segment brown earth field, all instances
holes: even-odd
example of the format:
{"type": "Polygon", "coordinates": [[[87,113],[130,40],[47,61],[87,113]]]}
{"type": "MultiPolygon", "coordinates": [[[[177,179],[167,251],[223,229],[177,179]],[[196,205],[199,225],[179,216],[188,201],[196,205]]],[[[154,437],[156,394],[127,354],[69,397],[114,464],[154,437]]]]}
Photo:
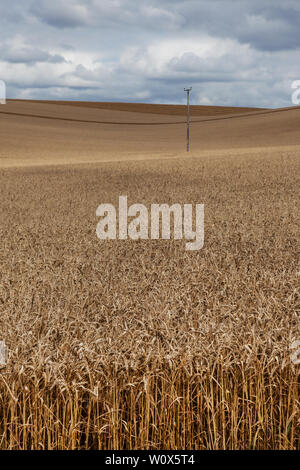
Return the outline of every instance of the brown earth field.
{"type": "Polygon", "coordinates": [[[241,449],[300,449],[299,362],[300,268],[299,263],[300,197],[300,108],[273,109],[192,107],[190,154],[185,153],[185,119],[182,108],[163,105],[112,103],[67,103],[9,100],[6,105],[0,105],[0,340],[6,343],[6,362],[0,369],[0,449],[164,449],[168,450],[241,449]],[[204,204],[204,247],[197,251],[186,251],[185,240],[98,240],[96,208],[102,203],[112,203],[117,209],[119,195],[128,195],[128,205],[142,202],[149,210],[152,203],[204,204]]]}

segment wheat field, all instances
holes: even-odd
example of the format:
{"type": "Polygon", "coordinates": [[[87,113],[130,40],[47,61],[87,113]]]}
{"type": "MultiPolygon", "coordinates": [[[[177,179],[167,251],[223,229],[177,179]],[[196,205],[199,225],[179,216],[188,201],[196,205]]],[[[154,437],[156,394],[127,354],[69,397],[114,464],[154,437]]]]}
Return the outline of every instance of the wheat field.
{"type": "MultiPolygon", "coordinates": [[[[0,370],[0,449],[7,449],[273,449],[300,449],[299,367],[290,360],[290,343],[300,338],[299,327],[300,299],[299,230],[300,149],[294,136],[294,148],[283,147],[267,140],[250,149],[248,141],[254,137],[246,134],[244,144],[235,140],[236,126],[224,124],[229,145],[223,151],[217,142],[223,131],[214,126],[215,151],[209,133],[205,139],[202,127],[197,149],[189,157],[165,152],[166,136],[159,133],[157,154],[151,153],[154,144],[149,131],[144,131],[144,150],[130,148],[107,161],[108,143],[104,142],[102,161],[87,162],[58,163],[51,146],[61,146],[61,135],[47,147],[48,163],[45,154],[37,161],[38,149],[42,147],[46,124],[51,136],[58,124],[36,121],[37,132],[29,134],[27,121],[5,115],[0,118],[8,128],[24,129],[24,140],[16,144],[7,132],[0,154],[3,158],[0,170],[0,237],[0,340],[5,340],[8,352],[6,367],[0,370]],[[186,252],[184,240],[99,241],[96,236],[96,208],[101,203],[109,202],[116,205],[120,194],[128,195],[128,203],[205,203],[205,241],[203,250],[186,252]],[[30,145],[36,155],[33,162],[28,152],[30,145]],[[20,159],[22,145],[25,155],[23,165],[20,159]]],[[[119,133],[119,143],[128,142],[122,130],[106,130],[119,133]]],[[[89,132],[82,123],[82,136],[89,132]]],[[[177,134],[184,137],[184,126],[177,134]]],[[[66,123],[66,136],[71,125],[66,123]]]]}

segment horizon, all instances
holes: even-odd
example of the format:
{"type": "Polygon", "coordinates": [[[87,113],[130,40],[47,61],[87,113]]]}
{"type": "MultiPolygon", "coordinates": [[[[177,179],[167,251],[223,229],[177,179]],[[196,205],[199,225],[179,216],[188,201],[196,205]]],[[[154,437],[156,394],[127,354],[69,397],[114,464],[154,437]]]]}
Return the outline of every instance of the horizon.
{"type": "MultiPolygon", "coordinates": [[[[101,103],[114,104],[133,104],[142,105],[165,106],[174,106],[186,108],[186,104],[178,103],[155,103],[144,101],[115,101],[105,100],[101,101],[95,100],[76,100],[71,98],[51,99],[52,100],[43,99],[19,98],[6,98],[7,101],[23,101],[46,102],[67,102],[90,103],[96,103],[103,104],[101,103]]],[[[267,108],[242,106],[224,105],[206,105],[190,104],[189,106],[192,108],[199,107],[206,108],[204,107],[219,108],[239,108],[260,109],[273,109],[271,108],[267,108]]]]}

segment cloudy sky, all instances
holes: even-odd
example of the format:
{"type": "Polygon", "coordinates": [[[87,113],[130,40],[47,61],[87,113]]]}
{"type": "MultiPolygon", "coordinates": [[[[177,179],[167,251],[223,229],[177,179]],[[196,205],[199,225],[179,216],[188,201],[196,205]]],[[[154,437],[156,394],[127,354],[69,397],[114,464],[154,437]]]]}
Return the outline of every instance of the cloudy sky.
{"type": "Polygon", "coordinates": [[[139,0],[0,0],[0,80],[6,81],[8,98],[17,98],[98,100],[103,101],[130,101],[172,103],[183,103],[185,99],[183,88],[188,85],[193,87],[191,98],[193,104],[203,104],[272,107],[291,106],[291,82],[300,78],[300,4],[298,0],[139,0]]]}

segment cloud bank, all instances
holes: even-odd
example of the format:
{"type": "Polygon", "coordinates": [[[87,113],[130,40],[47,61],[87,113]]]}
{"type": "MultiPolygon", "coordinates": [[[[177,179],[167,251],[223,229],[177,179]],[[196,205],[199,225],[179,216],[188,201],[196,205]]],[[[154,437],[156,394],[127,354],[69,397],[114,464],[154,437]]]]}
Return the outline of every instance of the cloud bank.
{"type": "Polygon", "coordinates": [[[291,106],[291,82],[300,78],[300,63],[298,59],[300,50],[300,3],[295,0],[287,0],[283,3],[277,0],[188,0],[184,1],[170,0],[84,0],[47,1],[43,0],[2,0],[0,7],[0,78],[7,82],[7,96],[17,98],[98,100],[103,101],[136,101],[170,103],[180,103],[185,101],[184,86],[193,86],[191,101],[195,104],[230,105],[272,107],[291,106]]]}

